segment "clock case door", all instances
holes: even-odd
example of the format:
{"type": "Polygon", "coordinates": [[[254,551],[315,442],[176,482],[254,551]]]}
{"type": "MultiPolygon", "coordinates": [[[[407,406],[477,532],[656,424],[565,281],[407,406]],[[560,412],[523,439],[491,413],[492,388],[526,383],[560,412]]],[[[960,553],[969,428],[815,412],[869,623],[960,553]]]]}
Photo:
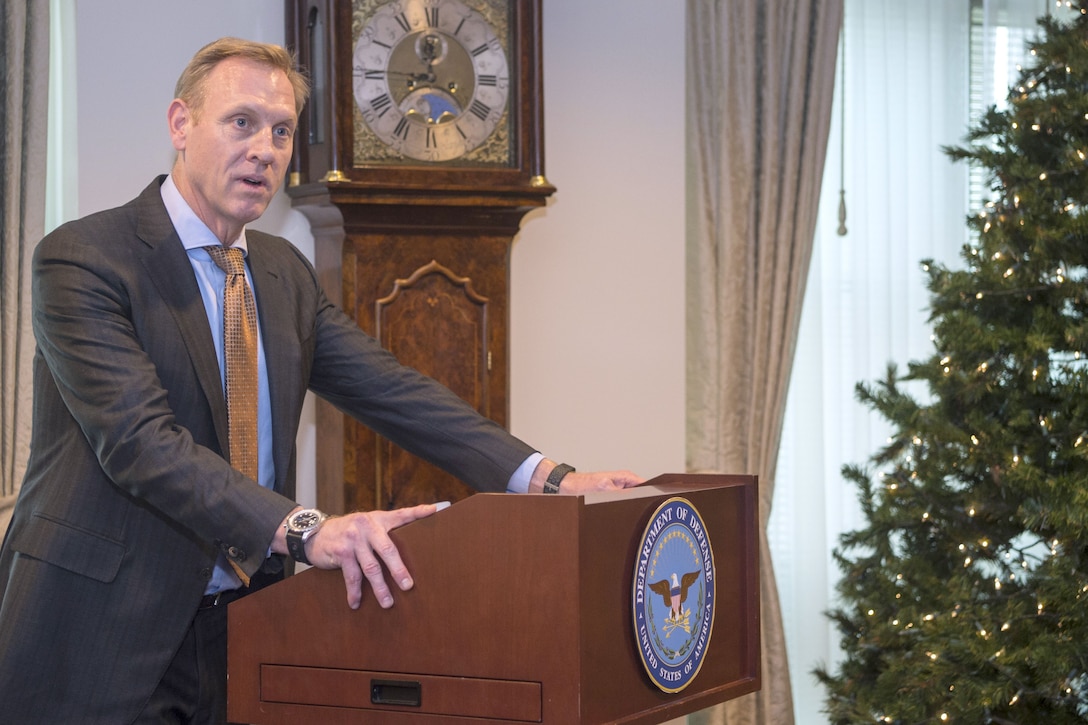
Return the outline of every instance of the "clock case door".
{"type": "MultiPolygon", "coordinates": [[[[555,189],[544,179],[540,34],[540,0],[505,0],[509,21],[506,53],[511,75],[508,107],[512,144],[509,164],[472,165],[471,159],[431,164],[412,160],[367,164],[354,162],[354,101],[352,88],[353,18],[358,0],[286,0],[287,43],[313,77],[314,93],[300,120],[288,189],[293,205],[309,219],[315,239],[315,267],[328,296],[402,361],[443,382],[483,414],[506,426],[509,407],[509,270],[511,245],[526,213],[543,206],[555,189]]],[[[393,508],[438,500],[459,500],[474,489],[396,446],[319,400],[317,406],[317,495],[319,507],[331,512],[393,508]]]]}

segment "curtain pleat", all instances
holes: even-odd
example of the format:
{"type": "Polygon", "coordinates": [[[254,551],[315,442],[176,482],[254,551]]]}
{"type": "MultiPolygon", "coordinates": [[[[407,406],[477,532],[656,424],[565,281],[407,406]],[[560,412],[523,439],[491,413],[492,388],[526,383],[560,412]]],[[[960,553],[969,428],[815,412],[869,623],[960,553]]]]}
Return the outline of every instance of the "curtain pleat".
{"type": "Polygon", "coordinates": [[[762,690],[689,717],[691,723],[786,725],[794,721],[788,667],[776,586],[766,536],[785,401],[811,251],[830,122],[839,32],[842,20],[842,0],[803,0],[769,3],[759,0],[688,0],[688,17],[688,157],[687,464],[690,471],[758,474],[760,483],[762,651],[762,690]]]}
{"type": "Polygon", "coordinates": [[[34,346],[30,320],[30,264],[33,247],[44,233],[48,84],[49,3],[45,0],[6,0],[0,12],[0,51],[4,70],[0,79],[0,171],[0,225],[3,235],[0,251],[0,395],[0,531],[6,529],[14,499],[25,469],[31,432],[31,364],[34,346]]]}

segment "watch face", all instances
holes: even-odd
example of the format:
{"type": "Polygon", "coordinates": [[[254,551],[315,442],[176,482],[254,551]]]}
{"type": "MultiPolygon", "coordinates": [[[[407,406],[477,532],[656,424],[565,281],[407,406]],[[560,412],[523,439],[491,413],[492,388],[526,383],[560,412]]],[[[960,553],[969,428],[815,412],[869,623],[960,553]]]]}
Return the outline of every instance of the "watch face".
{"type": "Polygon", "coordinates": [[[354,1],[353,85],[355,104],[355,164],[412,160],[433,163],[461,160],[477,163],[507,165],[512,157],[509,107],[511,75],[507,57],[509,22],[508,3],[482,0],[396,0],[392,2],[354,1]]]}
{"type": "Polygon", "coordinates": [[[304,531],[314,528],[321,520],[321,515],[319,511],[307,509],[298,512],[291,517],[289,521],[290,527],[295,530],[304,531]]]}

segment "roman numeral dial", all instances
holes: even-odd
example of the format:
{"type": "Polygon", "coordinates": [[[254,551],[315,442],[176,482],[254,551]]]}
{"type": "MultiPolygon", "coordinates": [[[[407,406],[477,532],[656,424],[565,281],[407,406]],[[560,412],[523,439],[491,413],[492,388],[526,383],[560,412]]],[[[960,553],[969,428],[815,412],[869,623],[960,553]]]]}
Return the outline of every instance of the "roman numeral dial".
{"type": "Polygon", "coordinates": [[[504,45],[485,15],[461,0],[397,0],[379,5],[366,17],[353,48],[353,86],[357,114],[373,137],[394,153],[420,162],[437,163],[459,160],[488,141],[507,113],[510,94],[510,72],[504,45]]]}

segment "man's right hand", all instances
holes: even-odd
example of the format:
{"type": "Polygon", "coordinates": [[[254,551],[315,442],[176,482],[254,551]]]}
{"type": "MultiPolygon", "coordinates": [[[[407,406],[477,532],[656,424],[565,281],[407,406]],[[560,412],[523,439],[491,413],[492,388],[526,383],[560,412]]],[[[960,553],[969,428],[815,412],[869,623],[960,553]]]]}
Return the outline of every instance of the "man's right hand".
{"type": "MultiPolygon", "coordinates": [[[[353,609],[358,609],[362,602],[364,577],[370,586],[381,608],[390,608],[393,604],[393,595],[385,577],[386,571],[402,592],[411,589],[414,583],[389,533],[393,529],[434,514],[437,509],[433,503],[386,511],[360,512],[327,518],[316,533],[305,542],[306,556],[316,569],[340,569],[344,576],[348,605],[353,609]]],[[[286,554],[286,543],[281,530],[273,546],[273,550],[286,554]]]]}

